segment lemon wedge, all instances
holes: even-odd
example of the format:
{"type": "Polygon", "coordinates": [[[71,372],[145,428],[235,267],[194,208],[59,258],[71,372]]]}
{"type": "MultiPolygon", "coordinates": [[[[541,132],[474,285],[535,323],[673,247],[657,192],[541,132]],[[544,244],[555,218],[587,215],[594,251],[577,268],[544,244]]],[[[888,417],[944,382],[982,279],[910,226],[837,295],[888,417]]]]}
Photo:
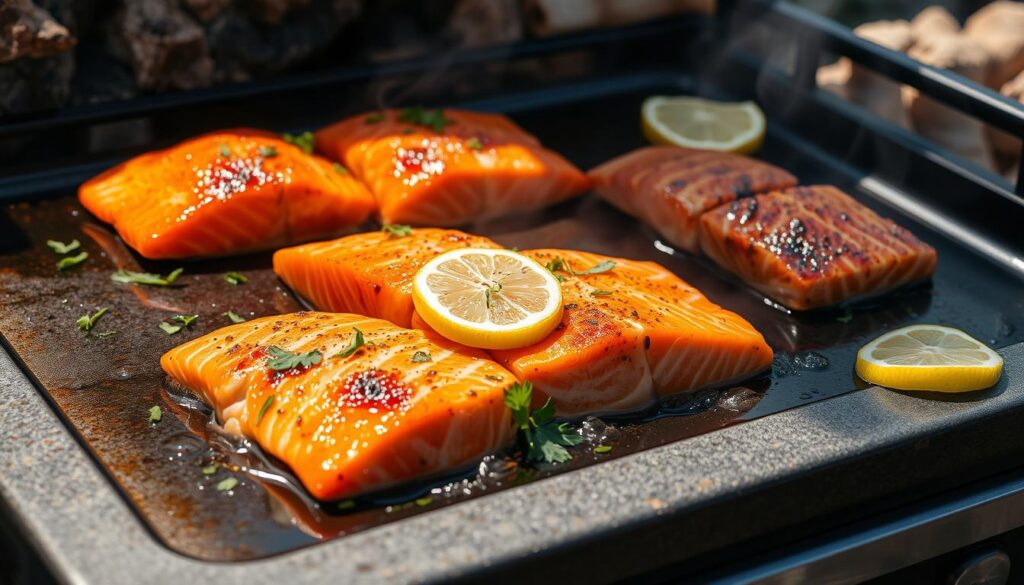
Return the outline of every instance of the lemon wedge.
{"type": "Polygon", "coordinates": [[[964,392],[992,387],[999,379],[1003,368],[1003,358],[984,344],[958,329],[935,325],[913,325],[886,333],[861,348],[857,354],[856,373],[867,382],[894,389],[951,392],[964,392]]]}
{"type": "Polygon", "coordinates": [[[691,148],[715,150],[749,154],[759,149],[763,141],[766,129],[765,115],[754,102],[730,103],[713,101],[694,97],[670,96],[651,96],[644,101],[641,112],[644,135],[652,143],[673,145],[691,148]]]}
{"type": "Polygon", "coordinates": [[[506,250],[466,248],[447,252],[432,259],[416,273],[413,284],[413,300],[415,308],[424,321],[442,336],[464,345],[487,349],[510,349],[530,345],[545,338],[560,322],[563,310],[561,286],[552,273],[534,260],[515,252],[506,250]]]}

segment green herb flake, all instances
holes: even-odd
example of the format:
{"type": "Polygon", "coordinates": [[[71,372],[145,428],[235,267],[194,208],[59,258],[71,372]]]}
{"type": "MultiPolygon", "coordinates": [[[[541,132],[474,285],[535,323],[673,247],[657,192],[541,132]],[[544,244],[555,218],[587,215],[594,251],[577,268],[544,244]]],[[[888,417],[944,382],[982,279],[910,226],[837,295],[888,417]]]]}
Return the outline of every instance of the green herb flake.
{"type": "Polygon", "coordinates": [[[247,283],[249,279],[244,275],[236,271],[229,271],[223,277],[225,281],[229,284],[234,285],[238,285],[247,283]]]}
{"type": "Polygon", "coordinates": [[[550,397],[541,408],[530,410],[532,398],[532,382],[516,382],[504,391],[504,403],[511,413],[526,448],[527,459],[531,461],[541,461],[549,463],[561,463],[572,459],[566,447],[578,445],[583,438],[567,423],[558,423],[554,421],[555,409],[550,397]]]}
{"type": "Polygon", "coordinates": [[[587,270],[571,273],[578,276],[583,275],[590,275],[597,274],[609,271],[615,268],[617,262],[609,260],[605,260],[587,270]]]}
{"type": "Polygon", "coordinates": [[[336,505],[337,510],[349,510],[355,507],[356,504],[354,500],[350,499],[340,501],[336,505]]]}
{"type": "Polygon", "coordinates": [[[414,363],[423,363],[432,361],[431,355],[427,352],[423,351],[416,351],[410,360],[414,363]]]}
{"type": "Polygon", "coordinates": [[[433,502],[433,498],[428,495],[416,499],[414,502],[417,506],[424,507],[429,505],[433,502]]]}
{"type": "Polygon", "coordinates": [[[88,313],[78,318],[76,322],[78,329],[84,332],[90,332],[101,317],[108,312],[108,308],[105,307],[100,309],[94,314],[90,315],[88,313]]]}
{"type": "Polygon", "coordinates": [[[363,333],[357,328],[353,327],[354,336],[349,346],[345,349],[333,356],[335,358],[347,358],[354,354],[358,349],[366,344],[363,333]]]}
{"type": "Polygon", "coordinates": [[[222,314],[227,316],[229,320],[233,323],[237,324],[241,323],[246,322],[246,319],[240,316],[233,311],[230,310],[222,314]]]}
{"type": "Polygon", "coordinates": [[[413,229],[409,225],[391,224],[386,224],[381,227],[382,231],[388,234],[390,238],[396,238],[409,236],[413,233],[413,229]]]}
{"type": "Polygon", "coordinates": [[[219,144],[219,152],[222,157],[230,157],[232,153],[229,147],[225,144],[219,144]]]}
{"type": "Polygon", "coordinates": [[[199,317],[199,315],[176,315],[171,319],[180,323],[186,327],[190,327],[199,317]]]}
{"type": "Polygon", "coordinates": [[[159,324],[159,328],[167,334],[170,335],[176,334],[182,330],[183,325],[177,325],[161,321],[159,324]]]}
{"type": "Polygon", "coordinates": [[[315,139],[313,133],[307,131],[298,135],[294,135],[286,133],[282,135],[283,140],[298,147],[307,154],[312,154],[314,149],[315,139]]]}
{"type": "Polygon", "coordinates": [[[366,124],[376,124],[381,122],[385,120],[385,115],[381,112],[375,112],[368,115],[364,118],[366,124]]]}
{"type": "Polygon", "coordinates": [[[111,279],[115,282],[123,284],[138,284],[156,286],[171,286],[183,272],[184,268],[177,268],[165,277],[161,276],[157,274],[137,272],[125,270],[119,270],[112,275],[111,279]]]}
{"type": "Polygon", "coordinates": [[[278,154],[277,148],[271,145],[264,146],[260,146],[258,151],[260,156],[264,158],[272,158],[277,156],[278,154]]]}
{"type": "Polygon", "coordinates": [[[615,268],[617,262],[609,260],[603,261],[588,269],[581,271],[577,271],[572,269],[568,261],[560,257],[557,257],[544,266],[553,273],[560,271],[576,276],[583,276],[597,274],[609,271],[615,268]]]}
{"type": "Polygon", "coordinates": [[[56,266],[59,271],[64,271],[79,265],[85,261],[89,257],[88,253],[84,251],[76,255],[65,257],[58,261],[56,266]]]}
{"type": "Polygon", "coordinates": [[[201,470],[202,474],[207,476],[215,474],[219,467],[218,463],[215,462],[211,464],[202,468],[201,470]]]}
{"type": "Polygon", "coordinates": [[[267,411],[271,406],[275,399],[275,394],[271,394],[266,400],[261,407],[256,421],[257,426],[261,423],[267,411]]]}
{"type": "Polygon", "coordinates": [[[445,118],[443,110],[439,109],[433,110],[429,110],[419,106],[401,109],[397,118],[399,122],[405,122],[426,127],[431,129],[437,133],[441,133],[446,125],[453,124],[453,120],[445,118]]]}
{"type": "Polygon", "coordinates": [[[267,351],[272,357],[268,359],[266,363],[267,367],[276,371],[284,371],[301,367],[308,368],[318,364],[322,361],[322,353],[318,350],[313,350],[309,352],[296,354],[275,346],[270,346],[267,351]]]}
{"type": "Polygon", "coordinates": [[[606,454],[612,451],[612,446],[608,445],[602,445],[604,444],[594,447],[593,452],[596,454],[606,454]]]}
{"type": "Polygon", "coordinates": [[[836,318],[836,321],[846,324],[852,322],[854,315],[852,310],[848,306],[844,310],[844,314],[836,318]]]}
{"type": "Polygon", "coordinates": [[[467,147],[472,150],[478,151],[482,149],[483,145],[480,140],[476,137],[471,137],[465,143],[467,147]]]}
{"type": "Polygon", "coordinates": [[[162,410],[159,405],[155,405],[148,410],[149,418],[149,424],[156,424],[162,420],[162,410]]]}
{"type": "Polygon", "coordinates": [[[80,248],[80,243],[76,238],[69,243],[66,244],[55,240],[47,240],[46,244],[54,253],[62,255],[67,254],[80,248]]]}
{"type": "Polygon", "coordinates": [[[334,171],[340,175],[345,175],[349,174],[348,169],[339,163],[336,162],[331,165],[334,171]]]}
{"type": "Polygon", "coordinates": [[[602,296],[607,296],[613,294],[614,291],[597,289],[598,290],[593,290],[590,294],[595,297],[602,296]]]}
{"type": "Polygon", "coordinates": [[[216,490],[220,492],[230,491],[236,487],[239,483],[238,478],[230,477],[220,481],[216,485],[216,490]]]}

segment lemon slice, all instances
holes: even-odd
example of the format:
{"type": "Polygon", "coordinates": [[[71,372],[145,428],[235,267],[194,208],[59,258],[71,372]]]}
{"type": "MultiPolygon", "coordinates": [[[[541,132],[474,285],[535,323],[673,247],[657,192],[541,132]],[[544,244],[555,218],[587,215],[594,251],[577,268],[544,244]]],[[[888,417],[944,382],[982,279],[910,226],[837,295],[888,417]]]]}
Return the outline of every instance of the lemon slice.
{"type": "Polygon", "coordinates": [[[984,389],[993,386],[1000,378],[1003,366],[1003,358],[982,343],[960,330],[936,325],[913,325],[886,333],[861,348],[857,355],[856,373],[867,382],[894,389],[951,392],[961,392],[984,389]]]}
{"type": "Polygon", "coordinates": [[[527,346],[545,338],[560,322],[563,310],[561,287],[551,272],[533,260],[518,253],[506,250],[466,248],[447,252],[432,259],[416,273],[413,284],[413,300],[416,310],[426,323],[444,337],[465,345],[487,349],[508,349],[527,346]]]}
{"type": "Polygon", "coordinates": [[[731,103],[719,102],[692,97],[651,96],[644,101],[641,112],[644,135],[651,143],[741,153],[751,153],[759,149],[764,139],[766,124],[764,114],[754,102],[731,103]]]}

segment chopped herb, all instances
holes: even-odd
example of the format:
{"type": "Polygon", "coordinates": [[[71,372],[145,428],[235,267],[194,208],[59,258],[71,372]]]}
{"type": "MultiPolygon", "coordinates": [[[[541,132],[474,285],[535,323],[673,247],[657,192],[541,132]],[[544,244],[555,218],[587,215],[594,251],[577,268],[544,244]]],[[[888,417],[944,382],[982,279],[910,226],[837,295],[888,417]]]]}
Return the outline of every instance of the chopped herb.
{"type": "Polygon", "coordinates": [[[560,463],[570,460],[571,456],[566,447],[578,445],[583,439],[568,423],[558,423],[554,421],[555,408],[550,397],[541,408],[530,411],[532,396],[532,382],[516,382],[504,391],[504,403],[511,412],[513,420],[521,433],[526,446],[527,459],[533,461],[542,461],[550,463],[560,463]]]}
{"type": "Polygon", "coordinates": [[[427,506],[431,504],[433,500],[431,496],[427,495],[416,499],[414,502],[417,506],[423,507],[427,506]]]}
{"type": "Polygon", "coordinates": [[[90,332],[99,318],[103,316],[109,309],[105,307],[98,310],[97,312],[90,316],[88,313],[82,316],[77,320],[76,324],[79,330],[86,332],[90,332]]]}
{"type": "Polygon", "coordinates": [[[844,314],[836,318],[838,322],[846,324],[851,322],[853,318],[853,311],[848,306],[844,310],[844,314]]]}
{"type": "Polygon", "coordinates": [[[57,268],[60,272],[74,267],[84,262],[88,258],[89,254],[83,251],[77,255],[65,257],[58,261],[57,268]]]}
{"type": "Polygon", "coordinates": [[[348,500],[343,500],[337,503],[336,506],[338,510],[348,510],[354,508],[356,504],[354,500],[350,499],[346,499],[348,500]]]}
{"type": "Polygon", "coordinates": [[[224,280],[231,285],[235,285],[244,284],[248,282],[248,278],[242,274],[236,271],[228,271],[224,276],[224,280]]]}
{"type": "Polygon", "coordinates": [[[80,243],[76,238],[67,244],[54,240],[47,240],[47,246],[56,253],[62,255],[67,254],[80,248],[80,243]]]}
{"type": "Polygon", "coordinates": [[[483,145],[479,139],[475,137],[471,137],[466,141],[466,145],[469,149],[478,151],[482,149],[483,145]]]}
{"type": "Polygon", "coordinates": [[[602,445],[604,444],[594,447],[593,452],[596,454],[604,454],[608,453],[612,451],[612,446],[608,445],[602,445]]]}
{"type": "Polygon", "coordinates": [[[312,154],[314,149],[314,144],[315,142],[313,133],[307,131],[298,135],[294,135],[286,133],[282,135],[283,140],[288,143],[297,146],[307,154],[312,154]]]}
{"type": "Polygon", "coordinates": [[[393,224],[386,224],[381,227],[382,231],[388,234],[390,238],[394,238],[403,237],[411,235],[413,231],[411,227],[407,225],[393,224]]]}
{"type": "Polygon", "coordinates": [[[315,350],[305,353],[296,354],[280,348],[276,346],[269,346],[268,351],[272,357],[266,361],[267,367],[277,371],[282,371],[300,367],[309,367],[318,364],[322,361],[322,355],[319,350],[315,350]]]}
{"type": "Polygon", "coordinates": [[[608,290],[603,290],[599,289],[591,292],[591,296],[605,296],[613,294],[614,291],[608,290]]]}
{"type": "Polygon", "coordinates": [[[504,378],[500,376],[488,374],[484,376],[486,377],[485,378],[495,381],[502,381],[504,378]]]}
{"type": "Polygon", "coordinates": [[[383,113],[379,112],[373,112],[375,113],[368,114],[365,118],[365,122],[368,124],[376,124],[384,121],[385,117],[383,113]]]}
{"type": "Polygon", "coordinates": [[[264,158],[272,158],[277,156],[278,154],[277,148],[271,145],[265,146],[260,146],[258,151],[260,156],[264,158]]]}
{"type": "Polygon", "coordinates": [[[335,162],[332,166],[336,173],[343,175],[347,175],[349,173],[348,169],[339,163],[335,162]]]}
{"type": "Polygon", "coordinates": [[[231,322],[236,324],[245,322],[247,320],[236,313],[232,311],[228,311],[222,314],[228,317],[231,322]]]}
{"type": "Polygon", "coordinates": [[[119,270],[112,275],[112,281],[125,284],[139,284],[157,286],[171,286],[183,272],[184,268],[177,268],[165,277],[163,277],[157,274],[137,272],[125,270],[119,270]]]}
{"type": "Polygon", "coordinates": [[[219,464],[215,462],[201,469],[202,474],[207,476],[212,475],[219,469],[219,464]]]}
{"type": "Polygon", "coordinates": [[[427,352],[423,351],[416,351],[410,360],[414,363],[423,363],[432,361],[431,355],[427,352]]]}
{"type": "Polygon", "coordinates": [[[231,490],[237,486],[239,482],[237,478],[230,477],[220,481],[216,485],[216,490],[222,492],[231,490]]]}
{"type": "Polygon", "coordinates": [[[149,423],[154,424],[160,422],[162,419],[162,410],[159,405],[155,405],[148,410],[149,416],[149,423]]]}
{"type": "Polygon", "coordinates": [[[589,275],[603,273],[612,270],[616,265],[616,261],[606,260],[601,262],[589,269],[577,272],[571,272],[575,275],[589,275]]]}
{"type": "Polygon", "coordinates": [[[485,291],[485,301],[487,309],[491,308],[492,302],[492,295],[499,293],[502,289],[502,285],[499,283],[495,283],[488,287],[485,291]]]}
{"type": "Polygon", "coordinates": [[[96,337],[102,338],[109,337],[109,336],[116,335],[116,331],[106,331],[108,332],[103,332],[95,334],[96,337]]]}
{"type": "Polygon", "coordinates": [[[230,157],[232,153],[230,149],[227,145],[223,144],[219,144],[219,151],[221,156],[226,157],[230,157]]]}
{"type": "Polygon", "coordinates": [[[275,394],[271,394],[263,404],[260,409],[256,422],[257,427],[261,423],[267,411],[273,403],[275,399],[275,394]]]}
{"type": "Polygon", "coordinates": [[[159,324],[159,328],[167,334],[172,335],[180,332],[183,327],[182,325],[177,325],[161,321],[159,324]]]}
{"type": "Polygon", "coordinates": [[[418,106],[401,109],[398,115],[398,121],[427,127],[438,133],[442,132],[445,126],[455,122],[444,117],[444,111],[440,109],[434,110],[428,110],[418,106]]]}
{"type": "Polygon", "coordinates": [[[177,321],[183,325],[189,327],[198,319],[199,315],[177,315],[172,318],[173,321],[177,321]]]}
{"type": "Polygon", "coordinates": [[[366,344],[363,333],[357,328],[353,327],[355,334],[349,346],[334,356],[334,358],[346,358],[354,354],[358,349],[366,344]]]}

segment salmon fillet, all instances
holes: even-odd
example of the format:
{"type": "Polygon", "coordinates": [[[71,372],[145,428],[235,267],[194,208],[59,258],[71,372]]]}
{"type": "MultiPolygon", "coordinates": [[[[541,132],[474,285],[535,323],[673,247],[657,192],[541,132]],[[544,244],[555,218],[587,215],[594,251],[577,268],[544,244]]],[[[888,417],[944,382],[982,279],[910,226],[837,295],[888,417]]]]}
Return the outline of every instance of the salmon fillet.
{"type": "Polygon", "coordinates": [[[421,109],[391,110],[354,116],[316,132],[316,151],[342,163],[369,187],[378,202],[382,222],[424,226],[457,226],[473,221],[541,208],[582,193],[590,185],[584,174],[558,154],[541,146],[538,140],[501,115],[454,110],[434,111],[436,124],[433,128],[403,120],[421,109]]]}
{"type": "Polygon", "coordinates": [[[407,236],[395,237],[383,232],[372,232],[348,236],[332,241],[313,243],[277,251],[273,258],[274,270],[286,284],[318,309],[354,313],[385,319],[402,327],[409,327],[414,309],[411,295],[413,277],[422,266],[439,254],[458,248],[501,248],[487,238],[452,230],[429,228],[416,228],[407,236]]]}
{"type": "Polygon", "coordinates": [[[262,131],[238,129],[216,132],[182,142],[174,147],[141,155],[111,169],[80,186],[79,201],[100,220],[112,224],[126,244],[145,257],[155,259],[225,255],[330,236],[363,222],[376,207],[371,193],[351,175],[337,170],[326,160],[305,154],[299,148],[262,131]]]}
{"type": "Polygon", "coordinates": [[[503,398],[503,390],[516,379],[482,352],[427,339],[423,332],[400,328],[386,321],[348,314],[302,312],[258,319],[218,330],[173,349],[161,357],[162,368],[175,380],[197,393],[214,408],[225,429],[254,440],[267,452],[288,464],[312,495],[321,500],[348,498],[401,483],[457,470],[511,443],[515,434],[503,398]],[[299,364],[287,369],[273,369],[271,365],[278,348],[296,354],[319,351],[323,358],[315,364],[299,364]],[[358,327],[368,343],[347,357],[338,356],[351,346],[358,327]],[[418,352],[426,352],[430,361],[413,361],[418,352]]]}
{"type": "Polygon", "coordinates": [[[792,309],[803,310],[835,304],[851,298],[879,294],[901,286],[930,278],[936,267],[936,250],[890,220],[879,216],[838,189],[830,186],[807,186],[761,195],[718,208],[702,217],[700,243],[705,253],[723,267],[739,276],[752,287],[792,309]]]}
{"type": "Polygon", "coordinates": [[[598,194],[614,206],[650,225],[673,246],[691,253],[699,252],[698,234],[700,215],[722,204],[755,194],[795,186],[798,182],[793,175],[772,165],[737,154],[669,146],[654,146],[639,149],[602,164],[588,173],[598,194]]]}
{"type": "MultiPolygon", "coordinates": [[[[493,358],[521,379],[533,382],[537,406],[550,396],[560,416],[637,411],[651,405],[659,396],[726,384],[748,378],[770,367],[773,355],[761,334],[741,317],[714,304],[694,288],[657,264],[566,250],[530,250],[523,253],[544,265],[560,260],[577,273],[612,260],[615,268],[598,274],[574,276],[561,271],[564,309],[562,322],[549,337],[533,345],[512,350],[490,351],[493,358]]],[[[413,326],[430,329],[416,314],[413,326]]]]}

